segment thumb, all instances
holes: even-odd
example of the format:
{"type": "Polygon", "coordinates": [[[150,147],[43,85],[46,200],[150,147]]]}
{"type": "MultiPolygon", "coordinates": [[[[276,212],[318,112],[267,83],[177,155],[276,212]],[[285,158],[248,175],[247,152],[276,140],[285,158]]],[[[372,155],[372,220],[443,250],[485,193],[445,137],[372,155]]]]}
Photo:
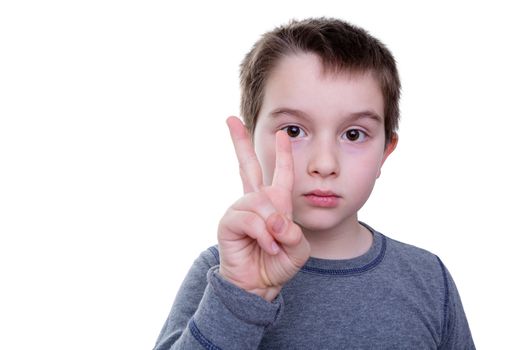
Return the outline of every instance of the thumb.
{"type": "Polygon", "coordinates": [[[279,213],[273,213],[266,221],[267,228],[274,238],[281,246],[288,256],[296,262],[297,266],[303,266],[310,254],[310,246],[299,226],[285,216],[279,213]]]}

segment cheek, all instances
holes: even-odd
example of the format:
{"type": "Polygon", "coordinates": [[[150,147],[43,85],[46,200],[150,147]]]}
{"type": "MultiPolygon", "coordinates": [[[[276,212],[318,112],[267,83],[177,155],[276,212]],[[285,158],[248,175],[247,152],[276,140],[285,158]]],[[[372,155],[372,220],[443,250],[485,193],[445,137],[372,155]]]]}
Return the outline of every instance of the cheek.
{"type": "Polygon", "coordinates": [[[363,153],[355,152],[354,154],[344,157],[342,169],[346,169],[346,177],[352,182],[358,182],[365,187],[373,186],[380,168],[383,153],[371,150],[363,153]]]}

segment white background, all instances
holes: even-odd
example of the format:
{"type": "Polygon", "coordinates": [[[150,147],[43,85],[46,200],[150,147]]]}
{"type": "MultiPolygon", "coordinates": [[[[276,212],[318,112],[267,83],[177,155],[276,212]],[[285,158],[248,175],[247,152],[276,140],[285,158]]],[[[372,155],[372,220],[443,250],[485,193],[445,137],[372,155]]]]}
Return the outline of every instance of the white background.
{"type": "Polygon", "coordinates": [[[514,348],[522,342],[525,289],[523,285],[523,187],[524,81],[523,11],[511,2],[437,2],[433,5],[395,1],[270,1],[231,3],[220,1],[195,1],[190,4],[172,1],[2,1],[0,11],[0,349],[152,349],[186,270],[202,250],[215,243],[216,225],[227,207],[242,194],[237,166],[224,118],[238,112],[238,63],[260,34],[295,17],[336,16],[361,26],[387,44],[397,58],[403,86],[400,144],[385,166],[373,194],[359,218],[393,238],[425,248],[439,255],[452,273],[459,288],[477,346],[481,349],[514,348]]]}

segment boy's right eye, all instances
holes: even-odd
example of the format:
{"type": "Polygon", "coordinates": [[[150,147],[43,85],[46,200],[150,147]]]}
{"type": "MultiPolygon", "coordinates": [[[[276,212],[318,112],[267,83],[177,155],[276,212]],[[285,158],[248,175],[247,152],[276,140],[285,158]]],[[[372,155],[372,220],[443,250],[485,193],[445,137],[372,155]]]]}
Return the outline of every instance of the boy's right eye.
{"type": "Polygon", "coordinates": [[[299,127],[295,125],[288,125],[290,126],[283,127],[281,130],[285,131],[288,135],[289,137],[294,138],[306,136],[303,130],[299,127]]]}

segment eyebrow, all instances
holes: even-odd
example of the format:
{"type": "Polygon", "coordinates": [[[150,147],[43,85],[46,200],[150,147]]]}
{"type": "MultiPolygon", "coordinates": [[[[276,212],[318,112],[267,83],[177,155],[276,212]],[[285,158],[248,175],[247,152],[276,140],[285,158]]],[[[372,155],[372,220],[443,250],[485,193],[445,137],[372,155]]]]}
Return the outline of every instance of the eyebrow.
{"type": "MultiPolygon", "coordinates": [[[[277,118],[283,114],[288,114],[302,119],[309,120],[311,119],[308,114],[300,110],[288,108],[277,108],[270,113],[270,116],[277,118]]],[[[378,123],[382,123],[383,119],[382,117],[373,111],[369,110],[365,110],[359,112],[351,113],[347,116],[349,120],[370,119],[378,123]]]]}

